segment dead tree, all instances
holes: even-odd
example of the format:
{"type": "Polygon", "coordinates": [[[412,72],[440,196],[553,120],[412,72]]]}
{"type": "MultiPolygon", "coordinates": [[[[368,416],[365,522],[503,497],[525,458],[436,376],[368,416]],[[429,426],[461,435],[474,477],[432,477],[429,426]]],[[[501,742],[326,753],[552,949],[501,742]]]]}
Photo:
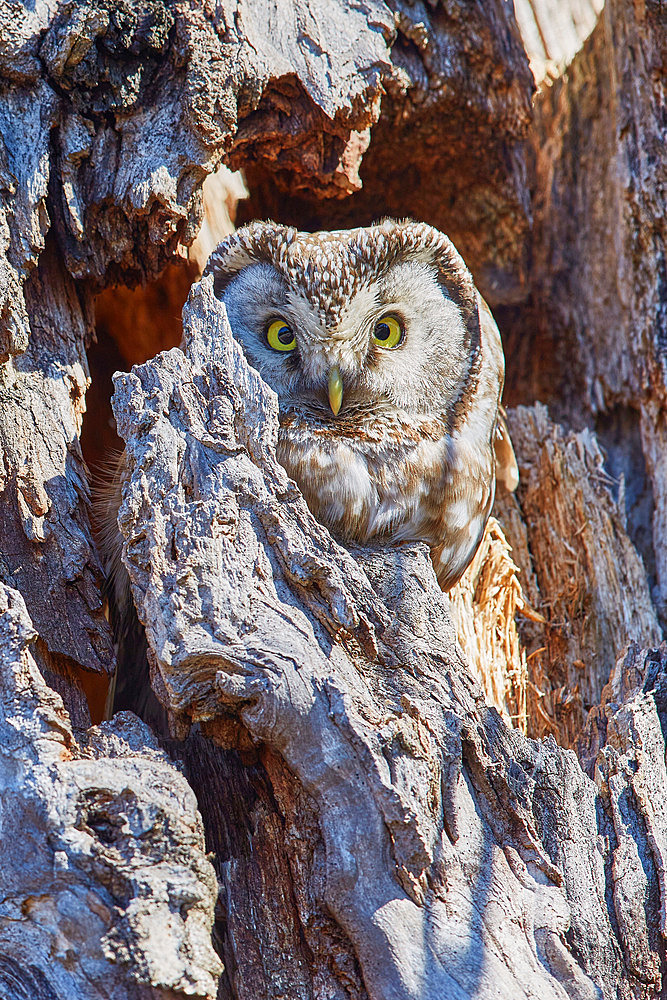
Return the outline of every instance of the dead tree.
{"type": "Polygon", "coordinates": [[[523,38],[507,3],[300,2],[72,2],[48,6],[4,5],[0,14],[1,325],[0,330],[0,756],[3,860],[0,912],[0,993],[9,1000],[194,996],[227,1000],[661,997],[665,988],[667,646],[661,646],[665,586],[664,343],[667,329],[664,272],[664,18],[659,4],[560,5],[569,29],[551,37],[538,1],[518,5],[523,38]],[[513,550],[510,570],[498,540],[455,602],[439,591],[425,547],[343,549],[317,522],[275,458],[276,398],[246,364],[208,279],[194,283],[183,317],[184,346],[149,357],[180,338],[173,303],[197,269],[157,280],[198,234],[203,180],[222,162],[245,169],[250,196],[240,210],[309,226],[365,223],[373,214],[418,214],[454,237],[500,320],[507,344],[509,413],[523,478],[518,496],[495,511],[513,550]],[[114,407],[130,470],[119,520],[137,610],[147,633],[152,683],[170,718],[171,737],[160,740],[130,712],[94,726],[114,662],[101,569],[90,524],[89,487],[80,443],[83,421],[91,459],[107,444],[101,375],[115,362],[146,362],[117,377],[114,407]],[[106,287],[140,282],[165,310],[145,306],[140,337],[126,293],[104,292],[106,319],[94,344],[94,297],[106,287]],[[506,647],[510,697],[489,674],[506,647]],[[525,727],[508,725],[488,699],[525,727]]]}

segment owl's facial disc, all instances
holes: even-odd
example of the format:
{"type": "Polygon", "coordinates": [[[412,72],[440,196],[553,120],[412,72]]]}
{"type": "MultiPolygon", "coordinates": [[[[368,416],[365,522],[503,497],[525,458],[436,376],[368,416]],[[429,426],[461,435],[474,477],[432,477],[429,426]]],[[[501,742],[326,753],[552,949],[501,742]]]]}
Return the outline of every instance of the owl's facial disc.
{"type": "Polygon", "coordinates": [[[350,291],[349,298],[330,311],[269,263],[254,263],[245,267],[228,282],[222,294],[234,334],[242,345],[249,360],[278,395],[281,409],[308,411],[323,419],[362,413],[370,419],[392,408],[406,411],[442,413],[448,401],[457,397],[467,375],[469,361],[465,345],[465,328],[458,306],[444,294],[435,267],[415,261],[394,264],[372,281],[365,280],[350,291]]]}

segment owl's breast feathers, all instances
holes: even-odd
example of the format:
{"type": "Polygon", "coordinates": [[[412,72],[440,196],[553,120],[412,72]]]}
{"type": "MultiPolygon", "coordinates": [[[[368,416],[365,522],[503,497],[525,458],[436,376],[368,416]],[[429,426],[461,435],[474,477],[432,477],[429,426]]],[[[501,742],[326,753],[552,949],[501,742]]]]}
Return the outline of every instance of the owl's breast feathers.
{"type": "Polygon", "coordinates": [[[377,536],[399,541],[424,541],[438,550],[435,565],[441,585],[449,587],[464,570],[480,540],[493,497],[493,457],[487,436],[486,448],[468,434],[465,427],[450,435],[444,420],[397,413],[376,422],[371,417],[347,426],[343,422],[313,422],[291,413],[281,417],[277,457],[301,489],[314,515],[342,539],[365,542],[377,536]]]}

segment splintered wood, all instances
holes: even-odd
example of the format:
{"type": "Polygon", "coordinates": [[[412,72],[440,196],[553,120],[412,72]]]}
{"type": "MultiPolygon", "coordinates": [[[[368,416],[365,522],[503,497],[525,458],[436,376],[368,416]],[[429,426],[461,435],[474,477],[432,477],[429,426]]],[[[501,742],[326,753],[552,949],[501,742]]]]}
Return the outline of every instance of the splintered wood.
{"type": "Polygon", "coordinates": [[[511,549],[497,520],[492,517],[489,521],[481,544],[472,562],[461,579],[449,593],[452,614],[460,644],[473,673],[485,692],[487,703],[496,707],[508,723],[526,731],[526,696],[527,678],[526,655],[519,638],[515,615],[525,606],[518,569],[511,557],[511,549]]]}
{"type": "Polygon", "coordinates": [[[527,651],[529,733],[536,737],[551,733],[564,745],[574,745],[588,710],[597,703],[619,655],[631,639],[647,647],[660,642],[661,632],[652,601],[645,568],[628,534],[624,512],[613,496],[616,485],[604,469],[604,457],[592,431],[568,432],[550,419],[546,408],[538,404],[532,408],[519,407],[509,413],[509,423],[519,463],[521,479],[518,495],[523,524],[512,510],[513,498],[502,500],[495,511],[504,528],[527,588],[527,600],[545,619],[544,626],[533,620],[520,627],[527,651]]]}
{"type": "Polygon", "coordinates": [[[592,431],[568,432],[550,419],[546,408],[538,404],[531,408],[519,407],[509,413],[509,422],[522,476],[517,496],[504,494],[498,498],[481,545],[469,568],[449,596],[459,641],[473,673],[484,690],[487,703],[497,708],[506,720],[536,738],[552,734],[563,746],[575,745],[589,709],[597,704],[617,659],[631,640],[648,647],[660,643],[661,635],[644,566],[626,530],[625,513],[612,493],[617,485],[605,471],[603,455],[592,431]]]}

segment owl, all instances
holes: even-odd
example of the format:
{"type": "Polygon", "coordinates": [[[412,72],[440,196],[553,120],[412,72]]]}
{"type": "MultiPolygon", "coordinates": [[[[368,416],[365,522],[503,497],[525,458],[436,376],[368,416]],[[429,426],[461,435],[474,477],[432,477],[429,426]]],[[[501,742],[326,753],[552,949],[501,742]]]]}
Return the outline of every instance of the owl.
{"type": "Polygon", "coordinates": [[[298,485],[315,517],[342,541],[427,542],[440,586],[448,591],[462,575],[480,543],[494,499],[496,476],[511,490],[518,482],[516,463],[500,407],[504,376],[504,358],[498,329],[465,264],[449,239],[429,224],[387,220],[366,228],[309,234],[269,222],[256,222],[231,234],[211,255],[205,272],[213,275],[215,292],[225,305],[231,328],[251,364],[277,394],[279,405],[278,459],[298,485]]]}

